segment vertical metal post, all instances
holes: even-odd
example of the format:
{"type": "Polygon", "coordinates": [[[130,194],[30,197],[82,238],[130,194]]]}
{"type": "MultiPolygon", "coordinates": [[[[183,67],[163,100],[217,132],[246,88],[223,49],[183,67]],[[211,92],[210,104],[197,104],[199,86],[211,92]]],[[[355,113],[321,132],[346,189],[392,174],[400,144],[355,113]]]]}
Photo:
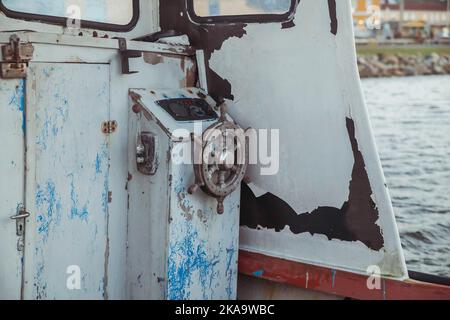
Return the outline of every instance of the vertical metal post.
{"type": "Polygon", "coordinates": [[[400,28],[403,25],[404,21],[404,16],[405,4],[404,0],[400,0],[400,28]]]}
{"type": "Polygon", "coordinates": [[[447,28],[450,28],[450,0],[447,0],[447,12],[446,10],[447,18],[447,28]]]}

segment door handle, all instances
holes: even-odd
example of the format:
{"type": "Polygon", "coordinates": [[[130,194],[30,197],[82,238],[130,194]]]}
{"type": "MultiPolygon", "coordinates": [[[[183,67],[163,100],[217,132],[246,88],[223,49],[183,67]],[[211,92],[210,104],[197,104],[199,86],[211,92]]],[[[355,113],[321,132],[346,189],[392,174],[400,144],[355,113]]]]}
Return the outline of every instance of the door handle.
{"type": "Polygon", "coordinates": [[[10,219],[16,221],[16,235],[18,236],[17,249],[19,251],[23,251],[24,247],[24,243],[25,223],[25,219],[29,217],[30,217],[30,213],[29,213],[22,209],[19,209],[18,213],[15,215],[10,217],[10,219]]]}
{"type": "Polygon", "coordinates": [[[16,215],[10,217],[10,219],[15,220],[25,219],[29,217],[30,215],[30,213],[23,211],[20,212],[16,215]]]}

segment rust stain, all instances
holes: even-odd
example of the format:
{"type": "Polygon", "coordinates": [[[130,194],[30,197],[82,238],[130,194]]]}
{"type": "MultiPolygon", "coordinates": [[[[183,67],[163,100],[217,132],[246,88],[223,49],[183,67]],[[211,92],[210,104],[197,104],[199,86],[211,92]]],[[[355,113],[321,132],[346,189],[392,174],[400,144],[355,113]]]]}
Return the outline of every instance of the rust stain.
{"type": "Polygon", "coordinates": [[[231,85],[227,80],[220,77],[215,71],[210,68],[209,63],[212,53],[216,50],[220,50],[224,41],[232,37],[242,38],[246,33],[245,28],[248,25],[244,23],[226,24],[216,24],[200,25],[193,22],[189,19],[189,15],[187,11],[185,0],[174,0],[172,1],[160,1],[160,23],[162,31],[175,30],[184,34],[188,35],[191,43],[195,48],[204,50],[205,54],[208,86],[208,90],[214,98],[225,98],[232,99],[234,98],[231,92],[231,85]]]}
{"type": "Polygon", "coordinates": [[[189,203],[186,199],[186,194],[182,192],[181,192],[177,194],[178,203],[180,208],[182,211],[182,215],[189,221],[191,221],[193,218],[194,214],[192,205],[189,205],[189,203]]]}
{"type": "Polygon", "coordinates": [[[144,61],[149,64],[153,65],[157,65],[163,63],[164,61],[164,56],[160,54],[151,52],[144,52],[143,55],[144,61]]]}
{"type": "Polygon", "coordinates": [[[181,82],[181,87],[196,87],[198,75],[197,66],[194,62],[190,63],[188,67],[187,68],[184,62],[182,68],[184,68],[183,70],[186,76],[185,77],[181,82]]]}
{"type": "Polygon", "coordinates": [[[197,216],[202,223],[206,224],[208,220],[207,214],[202,210],[200,209],[198,210],[197,211],[197,216]]]}

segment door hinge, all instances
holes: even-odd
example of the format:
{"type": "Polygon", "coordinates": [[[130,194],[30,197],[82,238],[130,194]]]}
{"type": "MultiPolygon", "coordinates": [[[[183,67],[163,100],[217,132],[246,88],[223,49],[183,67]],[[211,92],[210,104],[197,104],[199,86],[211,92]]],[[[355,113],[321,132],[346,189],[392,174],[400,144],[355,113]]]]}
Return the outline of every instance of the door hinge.
{"type": "Polygon", "coordinates": [[[102,123],[102,132],[106,134],[110,134],[115,132],[117,129],[118,125],[117,121],[113,120],[109,120],[111,121],[106,121],[102,123]]]}
{"type": "Polygon", "coordinates": [[[1,63],[0,74],[1,78],[10,79],[25,78],[27,73],[28,65],[29,61],[33,59],[34,48],[31,43],[20,43],[20,38],[16,35],[12,35],[10,38],[10,43],[2,46],[2,54],[3,60],[1,63]]]}

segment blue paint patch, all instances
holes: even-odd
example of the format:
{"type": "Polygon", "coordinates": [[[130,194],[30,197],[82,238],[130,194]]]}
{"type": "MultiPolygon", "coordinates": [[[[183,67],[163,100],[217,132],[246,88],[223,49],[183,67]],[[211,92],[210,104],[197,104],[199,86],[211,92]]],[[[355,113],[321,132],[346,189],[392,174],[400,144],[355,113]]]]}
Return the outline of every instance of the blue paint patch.
{"type": "Polygon", "coordinates": [[[191,285],[200,283],[203,299],[210,299],[212,295],[208,295],[208,292],[212,292],[212,283],[214,279],[218,277],[218,273],[214,268],[220,261],[218,256],[208,257],[205,247],[205,241],[198,241],[198,234],[193,228],[190,222],[186,223],[187,233],[182,240],[174,243],[169,246],[168,268],[168,298],[171,300],[187,300],[191,298],[191,285]],[[194,277],[196,274],[198,278],[194,277]]]}
{"type": "Polygon", "coordinates": [[[78,195],[77,195],[74,183],[74,176],[75,175],[71,174],[67,177],[71,178],[70,188],[71,192],[70,191],[72,206],[71,205],[70,218],[72,219],[79,218],[80,220],[87,221],[88,219],[89,214],[88,207],[88,203],[86,203],[83,207],[79,208],[78,205],[78,195]]]}
{"type": "MultiPolygon", "coordinates": [[[[36,137],[36,144],[43,150],[47,150],[49,142],[56,141],[58,134],[62,132],[65,122],[67,122],[69,115],[69,104],[68,100],[60,96],[58,92],[53,95],[55,102],[54,100],[55,107],[49,107],[44,110],[44,119],[39,133],[36,137]],[[54,110],[58,111],[51,114],[49,114],[48,110],[54,110]]],[[[40,119],[39,113],[35,118],[40,119]]]]}
{"type": "Polygon", "coordinates": [[[36,137],[36,145],[38,145],[42,150],[46,150],[47,148],[47,143],[49,135],[49,131],[50,123],[46,113],[45,119],[46,118],[41,129],[41,130],[40,134],[36,137]]]}
{"type": "Polygon", "coordinates": [[[109,178],[108,173],[105,173],[104,180],[104,186],[102,194],[102,209],[104,214],[107,215],[108,213],[109,194],[109,178]]]}
{"type": "Polygon", "coordinates": [[[183,185],[183,178],[180,178],[180,179],[174,182],[174,190],[176,194],[178,194],[183,193],[185,189],[183,185]]]}
{"type": "Polygon", "coordinates": [[[41,262],[37,264],[36,270],[35,281],[36,299],[39,300],[45,300],[47,297],[47,285],[44,281],[44,275],[45,269],[44,264],[41,262]]]}
{"type": "Polygon", "coordinates": [[[17,110],[22,111],[24,110],[24,103],[23,103],[25,92],[25,80],[21,79],[18,84],[10,99],[9,104],[11,106],[15,107],[17,110]]]}
{"type": "Polygon", "coordinates": [[[103,176],[104,182],[103,181],[102,202],[102,210],[105,215],[109,214],[108,213],[109,195],[109,172],[108,168],[109,164],[109,147],[106,141],[102,146],[102,150],[100,155],[97,154],[97,157],[94,164],[96,173],[98,174],[103,172],[103,176]],[[104,170],[101,168],[104,167],[104,170]]]}
{"type": "MultiPolygon", "coordinates": [[[[101,168],[105,165],[103,164],[108,165],[109,153],[108,143],[106,142],[102,144],[100,152],[96,154],[96,159],[95,157],[94,164],[95,172],[97,175],[103,172],[103,168],[101,168]]],[[[106,167],[104,172],[108,171],[106,167]]]]}
{"type": "Polygon", "coordinates": [[[11,106],[12,106],[22,113],[22,130],[25,135],[26,132],[26,125],[25,104],[25,88],[26,88],[25,84],[25,79],[21,79],[13,94],[10,99],[9,104],[11,106]]]}
{"type": "Polygon", "coordinates": [[[48,78],[50,77],[50,72],[49,68],[44,68],[42,72],[43,72],[44,76],[48,78]]]}
{"type": "Polygon", "coordinates": [[[235,255],[237,252],[237,250],[233,248],[229,249],[228,248],[226,249],[227,255],[226,277],[227,278],[228,284],[226,288],[226,292],[228,297],[228,300],[234,300],[236,297],[235,287],[237,272],[236,258],[235,255]]]}
{"type": "Polygon", "coordinates": [[[47,240],[52,223],[53,224],[58,225],[61,219],[61,211],[62,207],[61,202],[61,198],[57,196],[55,184],[51,181],[47,181],[46,185],[38,185],[37,188],[35,201],[36,203],[36,207],[40,213],[37,216],[38,229],[38,233],[42,235],[45,242],[47,240]]]}
{"type": "Polygon", "coordinates": [[[105,286],[104,282],[105,284],[104,278],[101,278],[98,288],[98,291],[101,297],[104,297],[105,296],[105,292],[104,291],[105,286]]]}
{"type": "Polygon", "coordinates": [[[101,172],[101,170],[102,160],[99,154],[97,153],[95,161],[95,170],[96,174],[102,173],[101,172]]]}
{"type": "Polygon", "coordinates": [[[258,277],[262,277],[264,274],[264,270],[260,269],[262,270],[258,270],[254,272],[253,271],[253,276],[258,277]]]}

